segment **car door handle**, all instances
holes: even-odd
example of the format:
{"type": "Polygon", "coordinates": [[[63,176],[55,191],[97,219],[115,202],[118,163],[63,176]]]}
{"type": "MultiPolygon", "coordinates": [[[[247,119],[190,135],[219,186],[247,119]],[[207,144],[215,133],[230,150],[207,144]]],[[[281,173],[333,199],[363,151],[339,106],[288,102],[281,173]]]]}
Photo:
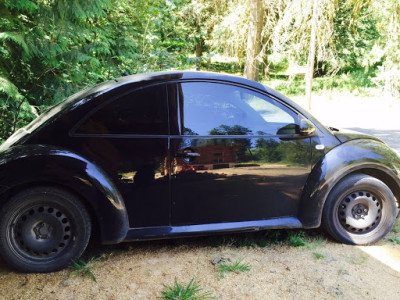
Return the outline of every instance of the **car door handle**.
{"type": "Polygon", "coordinates": [[[177,153],[176,153],[175,157],[187,157],[192,158],[201,156],[200,155],[200,154],[196,152],[179,152],[177,153]]]}

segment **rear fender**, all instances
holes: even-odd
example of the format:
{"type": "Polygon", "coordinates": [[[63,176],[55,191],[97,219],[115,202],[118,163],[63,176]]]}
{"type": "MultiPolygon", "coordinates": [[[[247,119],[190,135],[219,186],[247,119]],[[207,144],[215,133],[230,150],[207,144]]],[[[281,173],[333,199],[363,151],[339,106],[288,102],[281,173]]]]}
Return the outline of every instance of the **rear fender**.
{"type": "Polygon", "coordinates": [[[51,146],[35,145],[27,145],[25,146],[16,146],[8,149],[0,154],[0,196],[3,201],[11,195],[17,192],[23,187],[35,185],[55,185],[63,187],[79,195],[94,214],[101,233],[101,239],[103,243],[118,243],[124,239],[129,228],[128,218],[124,202],[119,192],[112,181],[102,169],[79,155],[70,151],[51,146]]]}

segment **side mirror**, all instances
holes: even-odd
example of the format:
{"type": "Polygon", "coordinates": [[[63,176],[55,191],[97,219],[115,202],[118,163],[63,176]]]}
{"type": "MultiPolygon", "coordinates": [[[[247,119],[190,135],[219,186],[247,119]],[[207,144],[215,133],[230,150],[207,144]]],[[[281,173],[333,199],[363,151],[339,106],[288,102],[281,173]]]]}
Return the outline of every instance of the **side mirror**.
{"type": "Polygon", "coordinates": [[[292,135],[297,133],[298,131],[298,125],[294,124],[288,124],[278,129],[277,134],[278,135],[292,135]]]}
{"type": "Polygon", "coordinates": [[[314,125],[308,119],[302,118],[300,122],[299,129],[299,134],[302,136],[315,136],[316,134],[316,129],[314,125]]]}

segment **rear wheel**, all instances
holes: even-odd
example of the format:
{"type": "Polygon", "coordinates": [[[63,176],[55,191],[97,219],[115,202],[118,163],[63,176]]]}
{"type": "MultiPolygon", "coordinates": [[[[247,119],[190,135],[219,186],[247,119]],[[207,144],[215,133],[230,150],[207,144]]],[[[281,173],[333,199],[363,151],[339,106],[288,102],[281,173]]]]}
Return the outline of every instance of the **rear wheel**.
{"type": "Polygon", "coordinates": [[[77,198],[68,192],[53,187],[39,187],[26,190],[11,198],[2,208],[0,214],[0,252],[4,259],[12,266],[21,271],[28,272],[51,272],[59,270],[67,266],[71,260],[78,258],[84,251],[90,238],[91,228],[90,218],[85,208],[77,198]]]}
{"type": "Polygon", "coordinates": [[[338,241],[349,244],[369,244],[377,242],[385,236],[391,229],[395,221],[396,215],[396,204],[394,195],[388,187],[381,181],[373,177],[362,174],[354,174],[346,177],[335,186],[329,195],[326,201],[323,212],[322,223],[329,233],[338,241]]]}

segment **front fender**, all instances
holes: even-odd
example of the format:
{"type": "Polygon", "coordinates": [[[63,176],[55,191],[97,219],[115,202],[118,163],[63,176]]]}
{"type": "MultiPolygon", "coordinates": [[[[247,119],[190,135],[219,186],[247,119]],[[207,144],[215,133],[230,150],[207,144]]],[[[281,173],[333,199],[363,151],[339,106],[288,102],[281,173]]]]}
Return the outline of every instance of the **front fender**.
{"type": "Polygon", "coordinates": [[[359,139],[349,141],[334,148],[323,157],[315,166],[310,174],[306,184],[300,201],[299,212],[299,219],[306,228],[314,228],[320,226],[323,207],[329,193],[338,182],[347,175],[358,172],[362,173],[365,170],[375,170],[382,174],[396,185],[397,191],[400,187],[400,158],[398,154],[381,142],[370,139],[359,139]]]}
{"type": "Polygon", "coordinates": [[[0,194],[3,198],[12,191],[14,192],[23,187],[41,184],[61,186],[73,191],[82,197],[86,205],[88,205],[94,213],[95,217],[100,229],[102,243],[116,243],[122,241],[125,237],[129,228],[128,218],[124,202],[119,192],[112,181],[102,169],[78,154],[57,147],[40,145],[27,145],[25,146],[16,146],[8,149],[0,154],[0,194]]]}

